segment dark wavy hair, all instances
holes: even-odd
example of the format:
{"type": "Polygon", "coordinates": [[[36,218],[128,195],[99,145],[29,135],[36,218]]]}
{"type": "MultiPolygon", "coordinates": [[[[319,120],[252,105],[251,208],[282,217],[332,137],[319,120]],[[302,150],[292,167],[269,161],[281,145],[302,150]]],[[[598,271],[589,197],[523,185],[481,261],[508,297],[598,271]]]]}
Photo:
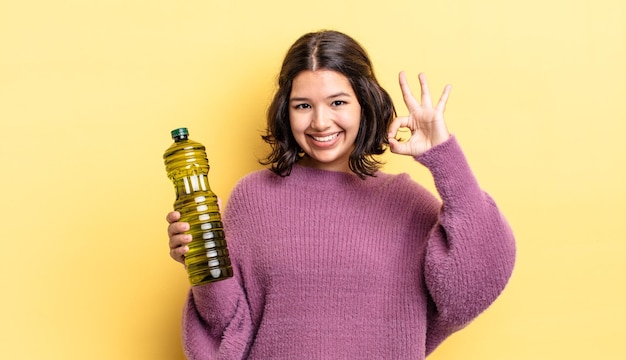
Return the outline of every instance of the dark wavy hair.
{"type": "Polygon", "coordinates": [[[304,34],[292,45],[285,56],[278,79],[278,88],[267,112],[267,127],[262,139],[272,147],[267,157],[259,162],[264,165],[271,165],[271,170],[281,176],[289,175],[294,163],[305,155],[292,134],[289,118],[289,102],[293,79],[303,70],[330,70],[338,72],[347,77],[356,95],[361,108],[360,126],[355,142],[355,147],[349,158],[349,169],[360,177],[373,176],[382,164],[375,156],[383,153],[388,142],[387,129],[396,113],[391,97],[380,85],[376,79],[370,59],[364,48],[352,38],[345,34],[335,31],[326,30],[304,34]]]}

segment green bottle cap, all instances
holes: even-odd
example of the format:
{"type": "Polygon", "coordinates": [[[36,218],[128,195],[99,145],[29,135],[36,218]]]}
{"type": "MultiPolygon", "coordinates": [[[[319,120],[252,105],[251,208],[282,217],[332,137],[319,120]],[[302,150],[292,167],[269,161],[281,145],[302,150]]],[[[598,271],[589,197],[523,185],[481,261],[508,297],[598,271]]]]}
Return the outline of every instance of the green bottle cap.
{"type": "Polygon", "coordinates": [[[179,137],[188,136],[189,134],[188,129],[184,127],[182,128],[178,128],[171,131],[171,135],[172,139],[175,139],[179,137]]]}

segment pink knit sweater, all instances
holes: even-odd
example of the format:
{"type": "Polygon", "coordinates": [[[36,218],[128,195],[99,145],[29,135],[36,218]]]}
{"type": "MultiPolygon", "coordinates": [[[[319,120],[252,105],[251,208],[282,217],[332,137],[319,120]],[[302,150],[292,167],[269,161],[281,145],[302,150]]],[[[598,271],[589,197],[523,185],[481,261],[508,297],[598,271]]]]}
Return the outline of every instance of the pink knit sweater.
{"type": "Polygon", "coordinates": [[[183,337],[185,354],[192,359],[423,359],[451,334],[467,325],[498,297],[511,275],[515,258],[515,244],[511,229],[491,198],[480,189],[455,138],[447,141],[415,159],[431,171],[443,204],[406,174],[392,175],[380,172],[364,180],[351,173],[331,172],[295,165],[290,176],[282,178],[265,169],[244,177],[234,189],[224,214],[224,223],[235,274],[234,278],[192,288],[183,314],[183,337]]]}

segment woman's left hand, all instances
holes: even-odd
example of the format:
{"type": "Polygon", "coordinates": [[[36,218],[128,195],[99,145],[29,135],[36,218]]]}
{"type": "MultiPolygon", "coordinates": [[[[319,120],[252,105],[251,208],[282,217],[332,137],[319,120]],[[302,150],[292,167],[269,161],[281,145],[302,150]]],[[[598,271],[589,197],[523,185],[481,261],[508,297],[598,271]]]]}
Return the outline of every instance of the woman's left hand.
{"type": "Polygon", "coordinates": [[[389,143],[391,152],[406,155],[417,156],[422,154],[431,148],[446,141],[450,135],[447,129],[444,118],[444,113],[449,94],[451,89],[451,85],[446,85],[440,98],[435,107],[433,107],[429,89],[425,74],[420,73],[419,78],[421,90],[421,105],[413,95],[407,81],[405,72],[399,73],[399,81],[404,101],[409,111],[409,115],[395,118],[390,125],[388,131],[389,143]],[[397,140],[398,133],[401,128],[408,128],[412,134],[408,140],[397,140]]]}

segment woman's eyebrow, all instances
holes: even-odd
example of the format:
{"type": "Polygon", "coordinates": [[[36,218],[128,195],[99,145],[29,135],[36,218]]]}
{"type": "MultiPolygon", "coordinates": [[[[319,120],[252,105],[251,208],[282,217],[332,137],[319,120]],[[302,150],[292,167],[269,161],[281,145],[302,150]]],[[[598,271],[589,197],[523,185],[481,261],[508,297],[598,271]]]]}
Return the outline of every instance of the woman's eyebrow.
{"type": "MultiPolygon", "coordinates": [[[[331,99],[339,97],[348,97],[352,96],[348,93],[342,91],[328,96],[327,95],[326,99],[331,99]]],[[[309,101],[309,98],[305,97],[293,97],[289,99],[290,102],[305,101],[309,101]]]]}

